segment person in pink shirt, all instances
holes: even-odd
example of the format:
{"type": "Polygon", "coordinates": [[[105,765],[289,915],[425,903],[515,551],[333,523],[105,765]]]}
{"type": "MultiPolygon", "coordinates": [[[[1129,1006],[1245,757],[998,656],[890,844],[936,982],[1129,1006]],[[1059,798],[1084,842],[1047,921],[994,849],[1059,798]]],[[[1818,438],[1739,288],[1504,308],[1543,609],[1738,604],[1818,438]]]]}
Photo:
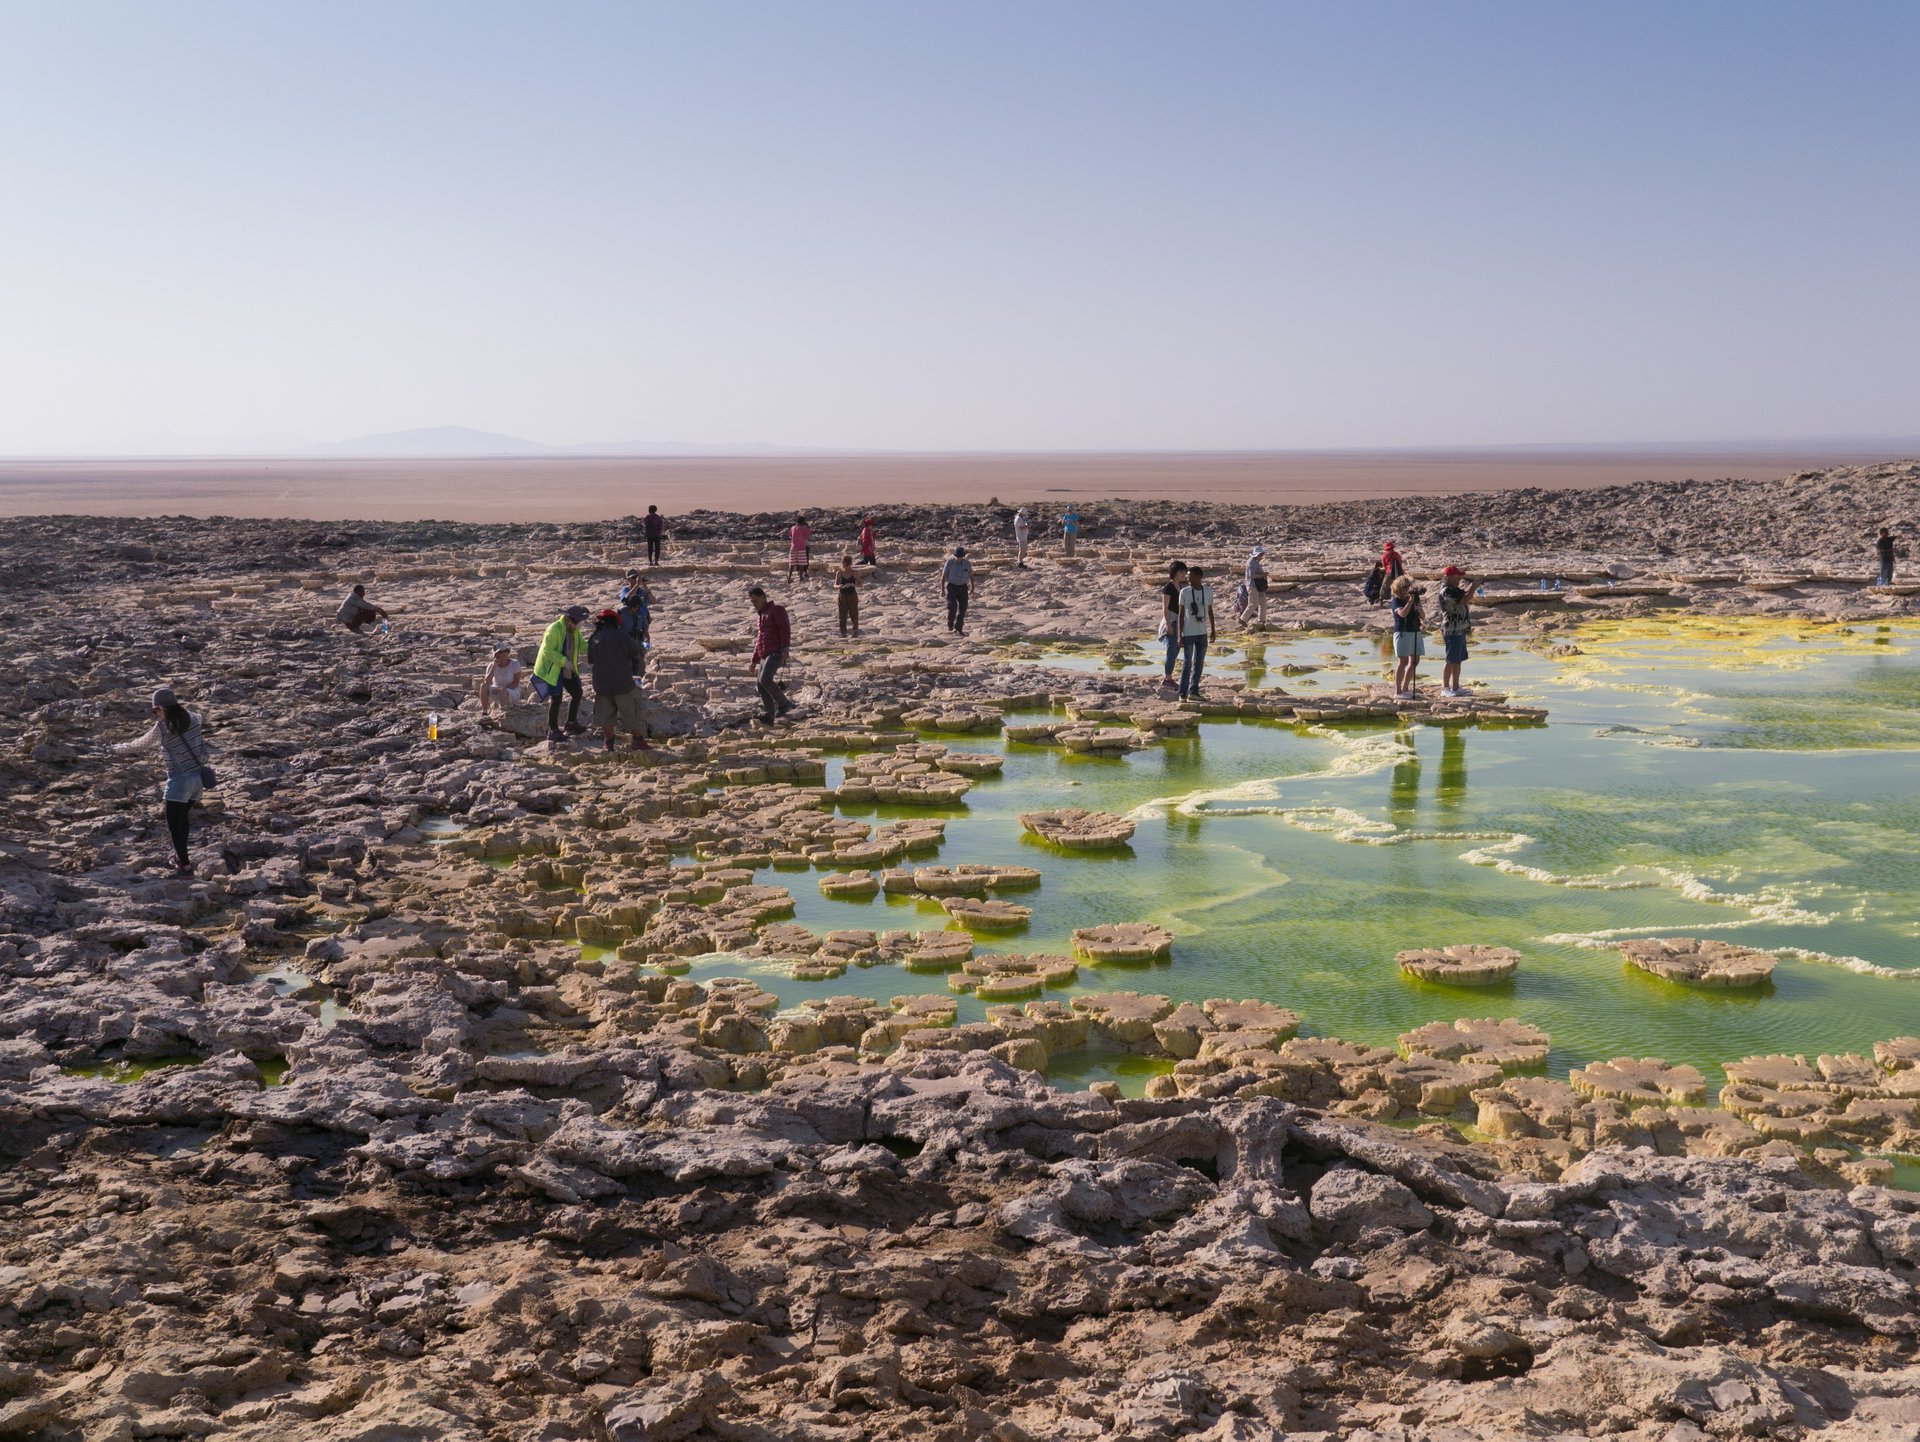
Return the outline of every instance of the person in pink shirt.
{"type": "Polygon", "coordinates": [[[810,540],[811,530],[804,516],[799,516],[789,532],[789,561],[787,579],[791,582],[796,574],[803,580],[808,578],[810,563],[810,540]]]}

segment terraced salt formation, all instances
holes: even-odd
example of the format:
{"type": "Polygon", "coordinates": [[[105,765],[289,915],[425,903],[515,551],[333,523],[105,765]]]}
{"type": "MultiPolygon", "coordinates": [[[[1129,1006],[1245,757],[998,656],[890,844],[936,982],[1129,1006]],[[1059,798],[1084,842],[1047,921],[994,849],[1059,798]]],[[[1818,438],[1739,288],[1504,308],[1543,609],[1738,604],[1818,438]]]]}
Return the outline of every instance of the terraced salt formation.
{"type": "Polygon", "coordinates": [[[1758,987],[1770,980],[1778,959],[1767,952],[1710,939],[1668,938],[1623,941],[1619,947],[1629,964],[1665,980],[1692,985],[1719,987],[1758,987]]]}
{"type": "MultiPolygon", "coordinates": [[[[19,526],[4,562],[20,637],[1,667],[20,727],[5,759],[19,830],[0,847],[0,1147],[8,1206],[0,1212],[0,1430],[22,1436],[465,1437],[1205,1435],[1670,1435],[1904,1435],[1913,1431],[1914,1208],[1871,1152],[1911,1149],[1920,1041],[1733,1063],[1718,1107],[1644,1057],[1581,1068],[1593,1092],[1491,1063],[1306,1035],[1287,1001],[1050,990],[1043,964],[998,963],[962,932],[821,927],[792,919],[819,876],[995,862],[1020,842],[943,850],[951,802],[899,819],[822,783],[846,752],[892,755],[962,725],[984,738],[1037,682],[970,650],[880,655],[872,679],[801,661],[802,724],[769,736],[719,730],[749,704],[740,653],[659,639],[652,717],[676,742],[641,760],[518,745],[528,712],[486,729],[458,709],[476,645],[608,577],[571,528],[484,578],[460,544],[502,562],[501,533],[382,532],[330,547],[327,528],[19,526]],[[152,875],[151,777],[98,749],[137,728],[142,690],[187,668],[215,720],[224,784],[195,830],[202,874],[187,882],[152,875]],[[307,617],[338,559],[423,597],[390,646],[307,617]],[[1144,1099],[1050,1090],[1038,1074],[1089,1053],[1164,1066],[1144,1099]],[[1040,991],[980,1010],[956,980],[975,976],[1040,991]],[[66,1068],[163,1063],[126,1086],[66,1068]],[[775,994],[789,970],[822,978],[797,1006],[775,994]],[[889,980],[879,997],[832,994],[848,974],[889,980]],[[676,975],[714,954],[748,975],[676,975]],[[433,706],[449,721],[431,748],[418,719],[433,706]],[[1460,1146],[1459,1122],[1494,1140],[1460,1146]]],[[[1277,715],[1289,702],[1222,684],[1221,716],[1277,715]]],[[[1061,695],[1136,704],[1147,688],[1055,678],[1061,695]]],[[[711,559],[678,579],[751,575],[750,561],[711,559]]],[[[924,776],[924,749],[873,775],[924,776]]],[[[689,606],[689,635],[733,623],[689,606]]]]}
{"type": "Polygon", "coordinates": [[[1459,986],[1493,985],[1511,978],[1520,965],[1519,952],[1507,947],[1472,945],[1454,945],[1443,948],[1402,951],[1396,955],[1396,962],[1403,972],[1427,981],[1459,986]]]}

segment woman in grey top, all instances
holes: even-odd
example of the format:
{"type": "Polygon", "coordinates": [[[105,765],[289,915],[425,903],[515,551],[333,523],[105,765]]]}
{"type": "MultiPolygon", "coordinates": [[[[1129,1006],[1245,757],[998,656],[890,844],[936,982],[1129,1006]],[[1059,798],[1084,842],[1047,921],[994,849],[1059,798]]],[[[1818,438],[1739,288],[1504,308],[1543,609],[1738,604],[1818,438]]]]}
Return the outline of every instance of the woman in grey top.
{"type": "Polygon", "coordinates": [[[113,749],[123,752],[149,748],[158,749],[166,767],[167,777],[163,791],[164,813],[177,860],[177,874],[190,877],[194,872],[188,855],[189,809],[202,796],[209,748],[202,735],[200,718],[181,706],[171,688],[161,686],[152,695],[153,724],[146,733],[113,749]]]}

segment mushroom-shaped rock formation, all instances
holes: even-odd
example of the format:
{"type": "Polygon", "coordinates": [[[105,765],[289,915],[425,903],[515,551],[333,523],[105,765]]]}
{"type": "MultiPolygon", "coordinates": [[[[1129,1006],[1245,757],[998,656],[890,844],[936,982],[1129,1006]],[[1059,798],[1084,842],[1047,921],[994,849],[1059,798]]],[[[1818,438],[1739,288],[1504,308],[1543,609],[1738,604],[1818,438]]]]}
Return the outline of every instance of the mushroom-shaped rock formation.
{"type": "Polygon", "coordinates": [[[1071,752],[1112,754],[1143,748],[1150,739],[1131,728],[1086,726],[1068,728],[1057,733],[1056,738],[1060,745],[1071,752]]]}
{"type": "Polygon", "coordinates": [[[1143,962],[1169,959],[1173,940],[1172,934],[1158,925],[1141,922],[1107,924],[1075,929],[1071,935],[1075,953],[1090,962],[1143,962]]]}
{"type": "Polygon", "coordinates": [[[968,776],[997,775],[1003,770],[1004,756],[991,753],[950,753],[941,757],[936,764],[940,770],[968,776]]]}
{"type": "Polygon", "coordinates": [[[1213,1027],[1223,1030],[1257,1030],[1271,1033],[1283,1041],[1293,1038],[1299,1030],[1300,1016],[1291,1010],[1259,999],[1238,1000],[1208,999],[1203,1004],[1203,1012],[1213,1027]]]}
{"type": "Polygon", "coordinates": [[[1624,1057],[1573,1069],[1568,1081],[1577,1090],[1589,1096],[1637,1103],[1701,1105],[1706,1101],[1706,1079],[1697,1069],[1686,1065],[1670,1065],[1660,1058],[1636,1059],[1624,1057]]]}
{"type": "Polygon", "coordinates": [[[1802,1056],[1775,1054],[1751,1057],[1723,1064],[1723,1072],[1730,1083],[1784,1091],[1817,1088],[1822,1085],[1821,1077],[1802,1056]]]}
{"type": "Polygon", "coordinates": [[[1105,812],[1073,808],[1022,813],[1019,822],[1026,831],[1054,845],[1069,849],[1082,850],[1115,848],[1125,845],[1134,833],[1136,824],[1130,819],[1105,812]]]}
{"type": "Polygon", "coordinates": [[[1022,929],[1029,923],[1032,914],[1030,908],[1000,899],[983,900],[965,896],[955,896],[943,899],[942,904],[946,914],[970,930],[997,931],[1012,931],[1022,929]]]}
{"type": "Polygon", "coordinates": [[[923,895],[938,897],[953,896],[981,897],[986,894],[992,879],[992,872],[984,869],[955,869],[942,866],[924,866],[913,869],[911,876],[913,890],[923,895]]]}
{"type": "Polygon", "coordinates": [[[1545,1031],[1513,1018],[1462,1019],[1450,1023],[1435,1021],[1399,1037],[1397,1042],[1408,1056],[1420,1054],[1451,1060],[1482,1063],[1510,1071],[1545,1065],[1550,1039],[1545,1031]]]}
{"type": "Polygon", "coordinates": [[[1486,945],[1452,945],[1441,948],[1400,951],[1395,959],[1402,972],[1422,980],[1452,985],[1475,986],[1495,984],[1512,977],[1520,962],[1520,954],[1511,948],[1486,945]]]}
{"type": "Polygon", "coordinates": [[[1688,938],[1634,939],[1620,943],[1619,949],[1630,964],[1662,979],[1692,985],[1722,987],[1752,987],[1769,981],[1778,959],[1768,953],[1715,940],[1688,938]]]}
{"type": "Polygon", "coordinates": [[[827,873],[820,876],[818,886],[824,896],[845,899],[862,899],[874,897],[880,890],[880,878],[870,871],[862,869],[844,873],[827,873]]]}
{"type": "Polygon", "coordinates": [[[1071,1004],[1074,1011],[1086,1017],[1091,1026],[1105,1038],[1121,1045],[1139,1049],[1149,1048],[1155,1043],[1154,1024],[1174,1012],[1174,1003],[1163,995],[1144,995],[1132,992],[1087,994],[1073,998],[1071,1004]]]}
{"type": "Polygon", "coordinates": [[[972,954],[972,940],[965,932],[945,931],[927,931],[916,934],[911,948],[905,955],[903,963],[908,971],[949,971],[962,965],[972,954]]]}

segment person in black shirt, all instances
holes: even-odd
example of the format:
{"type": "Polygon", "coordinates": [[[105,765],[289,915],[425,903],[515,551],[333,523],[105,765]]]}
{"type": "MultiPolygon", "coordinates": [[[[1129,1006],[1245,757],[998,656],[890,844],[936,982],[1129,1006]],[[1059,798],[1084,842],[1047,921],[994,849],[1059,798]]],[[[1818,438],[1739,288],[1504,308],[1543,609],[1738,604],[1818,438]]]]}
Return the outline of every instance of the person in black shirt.
{"type": "Polygon", "coordinates": [[[643,523],[643,528],[646,545],[648,566],[658,566],[661,562],[662,546],[666,528],[664,516],[660,514],[656,505],[649,505],[647,514],[643,523]]]}
{"type": "Polygon", "coordinates": [[[1893,583],[1896,552],[1894,539],[1889,527],[1881,526],[1876,542],[1879,567],[1878,585],[1887,586],[1893,583]]]}
{"type": "Polygon", "coordinates": [[[1161,588],[1162,608],[1160,630],[1165,642],[1165,655],[1163,685],[1174,685],[1174,669],[1180,653],[1179,596],[1186,583],[1188,568],[1184,561],[1174,560],[1169,565],[1169,582],[1161,588]]]}

